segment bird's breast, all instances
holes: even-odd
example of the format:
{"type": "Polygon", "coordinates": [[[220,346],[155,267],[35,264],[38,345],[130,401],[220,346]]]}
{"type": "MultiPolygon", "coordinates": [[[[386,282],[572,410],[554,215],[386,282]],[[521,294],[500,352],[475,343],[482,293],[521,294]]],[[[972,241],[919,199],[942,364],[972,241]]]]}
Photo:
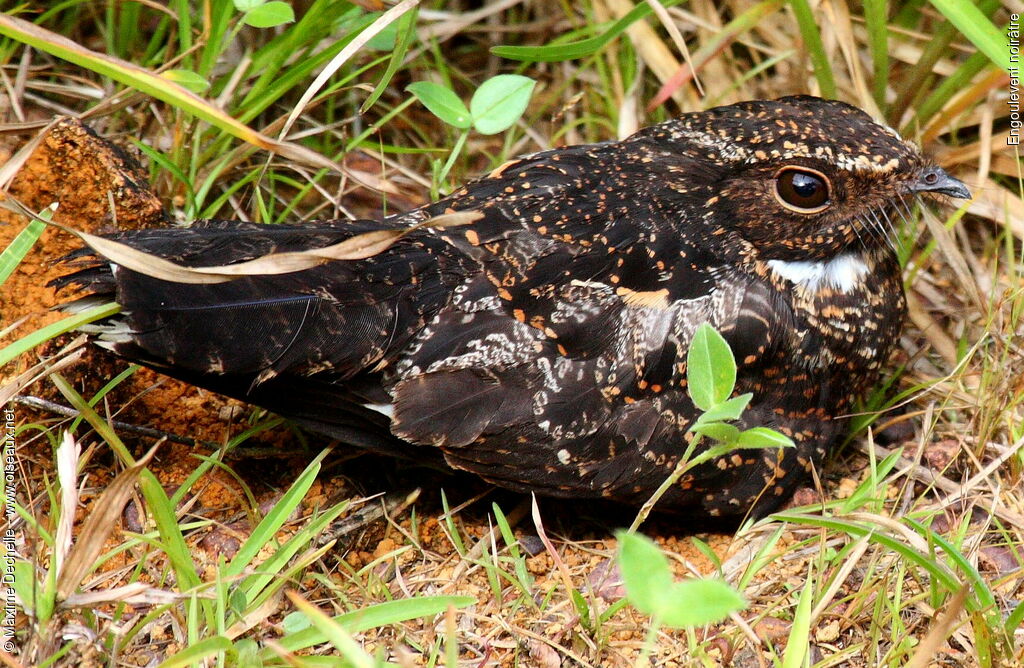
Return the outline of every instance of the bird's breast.
{"type": "Polygon", "coordinates": [[[899,266],[895,258],[889,254],[881,256],[849,252],[826,261],[788,262],[770,260],[766,263],[774,285],[783,291],[795,318],[794,348],[799,365],[810,370],[819,370],[843,383],[853,395],[860,392],[873,380],[888,357],[899,335],[905,313],[905,303],[899,266]]]}

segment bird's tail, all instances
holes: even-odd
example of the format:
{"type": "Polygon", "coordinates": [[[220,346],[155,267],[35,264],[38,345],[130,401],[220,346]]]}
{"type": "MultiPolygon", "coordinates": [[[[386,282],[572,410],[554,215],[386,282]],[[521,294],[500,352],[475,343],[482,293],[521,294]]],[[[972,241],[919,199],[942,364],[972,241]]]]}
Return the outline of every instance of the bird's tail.
{"type": "MultiPolygon", "coordinates": [[[[345,441],[394,454],[411,447],[390,436],[389,418],[364,406],[390,402],[381,384],[381,371],[450,297],[446,276],[459,262],[430,234],[405,235],[381,253],[353,261],[321,262],[297,271],[249,275],[208,283],[177,282],[147,275],[144,265],[131,269],[84,249],[66,258],[76,270],[50,283],[58,289],[76,287],[86,293],[63,307],[78,310],[114,300],[122,307],[120,313],[90,326],[96,342],[121,356],[197,385],[254,403],[345,441]]],[[[271,226],[232,222],[204,222],[190,228],[123,232],[110,237],[159,266],[163,261],[187,268],[234,267],[263,258],[284,258],[333,246],[364,233],[387,229],[386,222],[344,222],[303,226],[271,226]]]]}

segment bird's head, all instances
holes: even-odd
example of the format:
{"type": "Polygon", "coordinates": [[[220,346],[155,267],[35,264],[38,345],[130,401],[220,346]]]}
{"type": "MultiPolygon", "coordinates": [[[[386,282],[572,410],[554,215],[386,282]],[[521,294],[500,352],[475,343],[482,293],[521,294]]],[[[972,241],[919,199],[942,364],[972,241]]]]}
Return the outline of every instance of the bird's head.
{"type": "Polygon", "coordinates": [[[928,192],[960,198],[971,197],[965,185],[940,168],[927,162],[914,144],[901,138],[894,130],[872,120],[865,112],[845,103],[806,96],[793,96],[771,101],[746,102],[682,116],[665,127],[677,153],[712,166],[705,171],[708,198],[703,202],[705,218],[710,225],[728,228],[757,250],[762,259],[797,260],[827,258],[862,245],[869,249],[885,247],[893,232],[892,226],[916,195],[928,192]]]}

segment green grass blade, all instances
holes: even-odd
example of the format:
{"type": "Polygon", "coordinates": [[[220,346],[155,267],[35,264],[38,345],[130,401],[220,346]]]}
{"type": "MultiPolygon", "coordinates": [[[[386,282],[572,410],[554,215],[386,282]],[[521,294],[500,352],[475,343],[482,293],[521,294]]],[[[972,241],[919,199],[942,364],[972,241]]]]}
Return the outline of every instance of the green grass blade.
{"type": "Polygon", "coordinates": [[[884,110],[886,103],[885,99],[889,72],[888,33],[887,21],[888,13],[888,0],[864,0],[864,16],[866,24],[869,51],[871,56],[872,68],[872,90],[873,96],[880,109],[884,110]]]}
{"type": "MultiPolygon", "coordinates": [[[[641,3],[621,18],[613,23],[609,29],[597,36],[568,44],[551,44],[539,47],[519,46],[499,46],[491,48],[491,53],[497,56],[512,60],[536,62],[556,62],[583,58],[594,54],[626,30],[630,25],[652,13],[653,11],[647,3],[641,3]]],[[[683,0],[668,0],[661,3],[665,8],[678,4],[683,0]]]]}
{"type": "Polygon", "coordinates": [[[320,469],[320,465],[329,450],[323,450],[304,470],[281,499],[272,508],[240,548],[225,571],[225,577],[234,577],[250,566],[253,558],[269,543],[273,542],[277,532],[284,524],[293,511],[298,507],[315,480],[320,469]]]}
{"type": "MultiPolygon", "coordinates": [[[[476,599],[465,596],[422,596],[414,598],[385,602],[333,617],[334,622],[342,625],[348,633],[352,634],[417,618],[433,616],[445,612],[450,605],[460,609],[476,603],[476,599]]],[[[327,641],[326,637],[315,628],[307,628],[282,638],[278,641],[278,645],[286,651],[298,651],[327,641]]],[[[277,655],[267,648],[261,652],[261,657],[266,661],[273,660],[277,655]]]]}
{"type": "Polygon", "coordinates": [[[144,68],[88,49],[58,34],[46,30],[30,22],[8,15],[0,14],[0,35],[11,38],[135,89],[184,111],[246,142],[288,158],[319,166],[339,168],[321,155],[298,144],[277,141],[249,127],[200,97],[167,79],[144,68]]]}
{"type": "Polygon", "coordinates": [[[0,284],[4,283],[34,245],[45,229],[46,224],[38,220],[31,220],[10,243],[0,256],[0,284]]]}
{"type": "MultiPolygon", "coordinates": [[[[167,555],[175,572],[180,590],[196,589],[201,583],[193,561],[178,524],[174,506],[154,474],[147,469],[140,472],[139,485],[146,502],[146,508],[152,515],[163,544],[163,549],[167,555]]],[[[133,465],[135,460],[113,429],[60,374],[52,374],[51,379],[68,401],[119,456],[126,465],[133,465]]]]}
{"type": "Polygon", "coordinates": [[[790,5],[793,9],[804,44],[811,60],[815,76],[818,81],[822,97],[832,99],[836,98],[836,87],[834,77],[814,15],[807,0],[790,0],[790,5]]]}
{"type": "Polygon", "coordinates": [[[781,668],[800,668],[804,665],[809,649],[809,641],[813,596],[815,589],[813,585],[813,572],[809,572],[807,583],[800,592],[792,626],[788,638],[781,668]]]}
{"type": "Polygon", "coordinates": [[[998,615],[998,604],[988,584],[978,571],[962,553],[959,549],[944,538],[923,525],[908,517],[902,519],[918,533],[941,548],[946,557],[952,561],[967,577],[972,583],[972,597],[976,599],[980,607],[990,612],[995,611],[998,615]]]}
{"type": "MultiPolygon", "coordinates": [[[[921,553],[894,537],[878,532],[877,528],[842,519],[783,512],[770,516],[775,520],[820,527],[845,533],[858,538],[868,536],[870,540],[897,553],[906,560],[923,569],[938,581],[951,594],[956,592],[962,584],[955,575],[945,566],[935,561],[931,555],[921,553]]],[[[968,599],[967,607],[972,610],[978,608],[974,599],[968,599]]]]}
{"type": "Polygon", "coordinates": [[[372,107],[383,93],[402,64],[409,47],[416,35],[416,20],[419,9],[414,7],[402,15],[397,22],[397,41],[389,62],[384,73],[369,96],[360,107],[360,112],[364,113],[372,107]]]}
{"type": "Polygon", "coordinates": [[[84,312],[67,317],[55,323],[43,327],[0,349],[0,368],[22,354],[47,341],[57,336],[74,330],[86,324],[114,315],[120,311],[120,305],[112,302],[89,309],[84,312]]]}
{"type": "Polygon", "coordinates": [[[226,652],[232,648],[232,643],[228,638],[221,636],[212,636],[188,646],[182,650],[174,653],[171,657],[159,664],[158,668],[176,668],[195,665],[207,665],[201,660],[212,657],[222,652],[226,652]]]}
{"type": "Polygon", "coordinates": [[[974,3],[963,0],[930,0],[931,4],[944,16],[977,48],[1002,70],[1008,70],[1010,65],[1010,55],[1007,46],[1006,33],[995,26],[974,3]]]}

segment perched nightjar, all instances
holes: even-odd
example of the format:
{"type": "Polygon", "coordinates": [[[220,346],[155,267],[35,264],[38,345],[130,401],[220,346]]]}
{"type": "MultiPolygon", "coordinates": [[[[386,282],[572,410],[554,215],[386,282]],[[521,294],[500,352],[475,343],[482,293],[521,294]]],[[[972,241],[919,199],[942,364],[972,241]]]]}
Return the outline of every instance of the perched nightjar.
{"type": "Polygon", "coordinates": [[[822,461],[842,431],[853,400],[870,388],[898,338],[905,310],[900,269],[892,247],[892,222],[919,192],[969,198],[965,185],[924,160],[916,147],[846,103],[801,96],[717,107],[651,126],[622,141],[552,149],[514,160],[431,205],[379,221],[334,221],[281,225],[201,220],[189,228],[125,232],[111,238],[189,268],[227,265],[275,254],[330,247],[359,234],[381,230],[409,230],[384,251],[363,258],[326,261],[311,268],[208,284],[178,283],[155,278],[83,253],[84,267],[57,282],[89,289],[85,303],[115,299],[123,311],[100,326],[97,341],[121,356],[192,383],[257,404],[348,444],[404,457],[441,461],[505,487],[559,497],[614,499],[629,504],[643,503],[674,468],[697,412],[687,393],[686,351],[697,325],[708,321],[727,338],[738,363],[737,392],[754,396],[738,427],[769,426],[790,435],[796,448],[739,451],[692,469],[661,500],[658,507],[706,517],[763,514],[778,506],[822,461]],[[455,226],[415,225],[454,212],[474,212],[471,223],[455,226]]]}

